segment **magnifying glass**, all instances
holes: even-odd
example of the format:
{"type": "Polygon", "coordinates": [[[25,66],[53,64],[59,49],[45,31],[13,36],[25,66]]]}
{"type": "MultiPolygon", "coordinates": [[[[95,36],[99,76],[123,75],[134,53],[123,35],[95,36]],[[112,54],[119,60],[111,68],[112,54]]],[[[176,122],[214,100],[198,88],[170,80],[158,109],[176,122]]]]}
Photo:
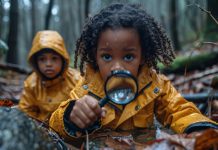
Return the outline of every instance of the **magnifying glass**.
{"type": "MultiPolygon", "coordinates": [[[[116,104],[125,105],[129,103],[135,99],[138,93],[138,84],[137,80],[129,71],[125,70],[114,70],[116,71],[112,71],[111,75],[107,78],[105,83],[104,85],[105,97],[99,101],[99,105],[102,107],[109,101],[111,101],[116,104]]],[[[99,121],[98,121],[94,124],[96,125],[91,125],[90,127],[83,129],[82,129],[75,127],[74,126],[75,130],[83,132],[86,131],[91,131],[98,126],[99,121]]]]}
{"type": "Polygon", "coordinates": [[[106,95],[105,98],[101,99],[99,103],[99,104],[102,108],[109,100],[116,104],[126,105],[127,104],[134,100],[136,98],[138,91],[138,86],[137,79],[127,70],[114,70],[116,71],[112,71],[111,75],[108,77],[106,81],[104,86],[104,90],[106,95]]]}

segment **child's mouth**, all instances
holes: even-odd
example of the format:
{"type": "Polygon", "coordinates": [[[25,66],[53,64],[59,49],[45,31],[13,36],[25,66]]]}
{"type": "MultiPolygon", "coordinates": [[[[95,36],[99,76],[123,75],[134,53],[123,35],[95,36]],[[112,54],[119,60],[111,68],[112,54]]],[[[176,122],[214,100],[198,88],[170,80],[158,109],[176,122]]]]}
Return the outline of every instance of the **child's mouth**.
{"type": "Polygon", "coordinates": [[[45,70],[45,73],[48,74],[53,74],[55,72],[52,70],[45,70]]]}

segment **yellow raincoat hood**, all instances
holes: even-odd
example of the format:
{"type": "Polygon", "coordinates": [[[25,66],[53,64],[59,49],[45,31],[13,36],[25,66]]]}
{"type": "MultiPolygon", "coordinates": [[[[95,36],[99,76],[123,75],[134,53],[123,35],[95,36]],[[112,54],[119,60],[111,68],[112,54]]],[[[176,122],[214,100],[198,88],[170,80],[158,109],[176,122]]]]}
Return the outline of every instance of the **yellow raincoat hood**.
{"type": "Polygon", "coordinates": [[[49,30],[45,30],[47,31],[41,31],[37,33],[32,43],[32,47],[30,51],[28,56],[28,60],[31,65],[36,72],[38,72],[38,71],[35,65],[36,65],[36,63],[34,59],[35,54],[41,51],[42,51],[42,49],[48,48],[53,50],[59,54],[63,57],[65,62],[64,71],[65,72],[69,65],[69,55],[65,47],[64,41],[60,34],[58,32],[49,30]]]}
{"type": "Polygon", "coordinates": [[[41,31],[37,33],[33,41],[32,48],[30,51],[28,58],[29,63],[33,66],[34,72],[30,75],[27,78],[24,82],[24,88],[20,100],[19,104],[19,108],[30,116],[34,118],[38,119],[42,121],[48,121],[49,118],[53,111],[57,109],[60,103],[70,98],[69,95],[70,92],[75,86],[80,79],[80,73],[75,69],[69,68],[69,56],[65,47],[63,38],[55,31],[50,31],[41,31]],[[49,80],[43,80],[39,72],[37,69],[35,60],[34,56],[44,48],[52,49],[63,57],[65,62],[64,65],[63,73],[55,79],[49,80]]]}

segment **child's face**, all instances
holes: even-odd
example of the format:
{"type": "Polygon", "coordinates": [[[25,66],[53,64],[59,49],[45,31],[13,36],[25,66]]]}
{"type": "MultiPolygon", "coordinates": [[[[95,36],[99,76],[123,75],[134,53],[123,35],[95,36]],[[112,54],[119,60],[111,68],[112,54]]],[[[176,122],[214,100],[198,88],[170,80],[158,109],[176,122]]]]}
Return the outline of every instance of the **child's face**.
{"type": "Polygon", "coordinates": [[[47,52],[46,54],[46,52],[42,54],[37,57],[37,61],[39,69],[39,70],[42,74],[48,78],[52,78],[59,74],[62,68],[63,63],[60,55],[59,55],[55,53],[47,52]]]}
{"type": "Polygon", "coordinates": [[[141,55],[142,47],[141,49],[140,38],[138,32],[133,29],[129,28],[122,28],[114,30],[110,29],[107,29],[100,34],[98,42],[96,58],[97,59],[97,63],[101,75],[104,80],[104,82],[111,73],[111,71],[116,70],[127,70],[131,72],[135,77],[137,77],[140,64],[143,62],[141,55]]]}

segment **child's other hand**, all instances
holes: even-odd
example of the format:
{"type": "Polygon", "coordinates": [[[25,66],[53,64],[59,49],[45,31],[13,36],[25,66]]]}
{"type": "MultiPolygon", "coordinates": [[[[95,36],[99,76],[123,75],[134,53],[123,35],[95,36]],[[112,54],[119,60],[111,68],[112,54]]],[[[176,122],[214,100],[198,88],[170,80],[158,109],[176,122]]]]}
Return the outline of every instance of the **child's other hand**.
{"type": "Polygon", "coordinates": [[[79,127],[80,128],[86,128],[93,124],[94,122],[102,116],[106,116],[105,115],[104,109],[101,108],[96,99],[91,96],[87,95],[85,95],[80,99],[76,101],[74,106],[70,114],[70,116],[69,120],[79,127]]]}

